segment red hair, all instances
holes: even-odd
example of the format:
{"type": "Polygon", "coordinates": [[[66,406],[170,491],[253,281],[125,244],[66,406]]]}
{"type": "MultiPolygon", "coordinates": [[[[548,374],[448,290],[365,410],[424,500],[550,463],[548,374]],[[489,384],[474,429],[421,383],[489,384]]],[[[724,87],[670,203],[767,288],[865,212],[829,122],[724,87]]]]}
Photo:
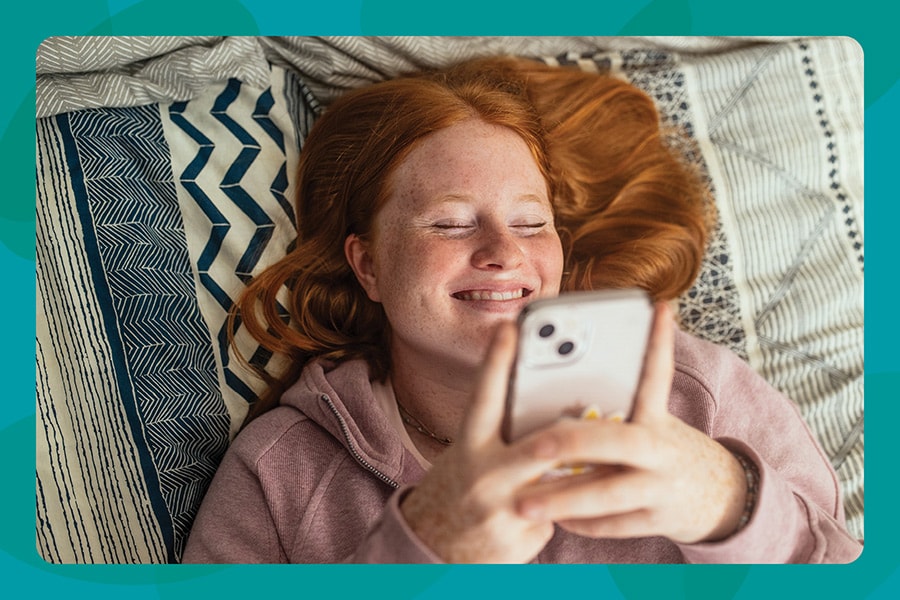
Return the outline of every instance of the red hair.
{"type": "Polygon", "coordinates": [[[705,191],[698,178],[665,144],[654,102],[638,88],[616,78],[512,58],[482,58],[444,69],[417,73],[348,92],[333,103],[313,127],[303,147],[298,170],[297,243],[286,256],[254,278],[236,304],[232,319],[239,315],[249,334],[267,351],[288,357],[289,369],[279,375],[256,369],[271,387],[251,411],[249,419],[271,406],[311,358],[323,357],[336,361],[365,358],[375,378],[384,378],[389,371],[388,324],[380,304],[369,301],[345,259],[344,241],[348,235],[369,236],[374,216],[390,196],[391,175],[420,138],[472,117],[513,130],[526,142],[548,184],[566,257],[565,289],[642,287],[657,299],[672,299],[689,287],[699,270],[706,242],[705,191]],[[276,296],[287,287],[289,320],[281,314],[276,296]]]}
{"type": "Polygon", "coordinates": [[[545,65],[518,63],[529,82],[530,96],[545,123],[556,195],[557,224],[563,238],[568,274],[562,285],[567,290],[640,287],[657,300],[670,300],[687,290],[698,274],[705,250],[712,203],[707,201],[708,192],[697,172],[667,145],[654,102],[643,91],[621,80],[572,69],[554,69],[545,65]]]}

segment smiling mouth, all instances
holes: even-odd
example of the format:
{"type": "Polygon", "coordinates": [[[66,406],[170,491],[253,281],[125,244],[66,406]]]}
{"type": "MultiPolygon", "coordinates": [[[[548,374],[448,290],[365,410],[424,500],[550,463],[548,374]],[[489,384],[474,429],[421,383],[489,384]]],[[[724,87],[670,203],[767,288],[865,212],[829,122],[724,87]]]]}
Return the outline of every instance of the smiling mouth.
{"type": "Polygon", "coordinates": [[[529,296],[533,291],[525,288],[520,288],[516,290],[502,292],[486,290],[468,290],[459,292],[452,294],[454,298],[465,301],[507,301],[520,299],[529,296]]]}

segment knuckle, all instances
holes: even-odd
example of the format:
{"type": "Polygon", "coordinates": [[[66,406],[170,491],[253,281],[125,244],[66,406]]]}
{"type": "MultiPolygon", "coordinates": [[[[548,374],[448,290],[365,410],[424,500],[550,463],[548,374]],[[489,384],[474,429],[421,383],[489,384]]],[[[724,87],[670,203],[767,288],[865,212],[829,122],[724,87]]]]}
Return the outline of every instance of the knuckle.
{"type": "Polygon", "coordinates": [[[541,431],[534,435],[529,444],[529,453],[533,458],[540,459],[552,459],[569,450],[571,437],[565,434],[564,428],[556,427],[541,431]]]}

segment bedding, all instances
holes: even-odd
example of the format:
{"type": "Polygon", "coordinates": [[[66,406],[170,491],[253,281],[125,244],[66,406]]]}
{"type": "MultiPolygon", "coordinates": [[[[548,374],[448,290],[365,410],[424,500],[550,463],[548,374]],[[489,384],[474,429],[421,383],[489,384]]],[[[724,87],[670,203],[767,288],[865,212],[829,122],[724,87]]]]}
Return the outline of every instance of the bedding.
{"type": "MultiPolygon", "coordinates": [[[[284,252],[294,236],[292,199],[294,170],[305,137],[316,117],[343,91],[422,66],[434,66],[477,55],[507,53],[585,69],[607,69],[647,90],[659,105],[663,121],[689,134],[674,144],[706,174],[719,218],[697,284],[678,300],[682,327],[733,350],[797,403],[839,473],[851,534],[864,538],[863,265],[863,61],[861,48],[850,38],[479,38],[58,37],[45,40],[37,52],[36,157],[36,332],[36,540],[40,555],[51,563],[178,563],[196,510],[220,458],[261,386],[228,351],[226,313],[248,279],[284,252]]],[[[258,349],[237,324],[234,334],[244,354],[261,364],[272,359],[258,349]]]]}

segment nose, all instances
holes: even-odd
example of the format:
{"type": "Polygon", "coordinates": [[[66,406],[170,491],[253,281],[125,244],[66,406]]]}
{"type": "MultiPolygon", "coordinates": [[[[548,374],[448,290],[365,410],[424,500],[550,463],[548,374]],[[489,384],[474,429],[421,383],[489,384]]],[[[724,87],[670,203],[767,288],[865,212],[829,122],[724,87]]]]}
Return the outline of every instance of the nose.
{"type": "Polygon", "coordinates": [[[518,238],[505,225],[499,226],[483,226],[477,237],[477,245],[472,255],[472,263],[477,269],[502,270],[512,269],[520,266],[524,259],[524,254],[518,238]]]}

